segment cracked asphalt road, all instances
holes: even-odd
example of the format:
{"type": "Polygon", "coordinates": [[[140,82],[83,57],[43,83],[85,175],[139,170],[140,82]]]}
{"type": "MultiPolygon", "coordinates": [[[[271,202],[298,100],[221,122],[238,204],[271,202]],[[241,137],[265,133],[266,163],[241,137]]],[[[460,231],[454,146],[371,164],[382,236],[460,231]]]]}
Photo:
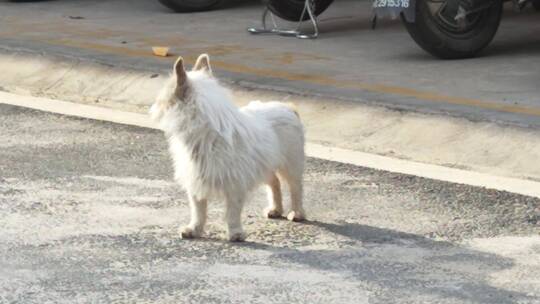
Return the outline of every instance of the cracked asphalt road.
{"type": "Polygon", "coordinates": [[[540,200],[508,193],[442,182],[308,158],[306,177],[306,206],[310,220],[305,223],[293,223],[283,220],[267,220],[261,217],[266,198],[263,191],[255,191],[243,215],[249,240],[242,244],[227,243],[223,238],[222,205],[216,202],[209,205],[209,223],[206,237],[199,240],[181,240],[177,232],[177,227],[188,220],[188,208],[184,192],[172,182],[172,172],[164,138],[159,131],[51,114],[0,104],[0,303],[369,303],[540,303],[540,200]]]}

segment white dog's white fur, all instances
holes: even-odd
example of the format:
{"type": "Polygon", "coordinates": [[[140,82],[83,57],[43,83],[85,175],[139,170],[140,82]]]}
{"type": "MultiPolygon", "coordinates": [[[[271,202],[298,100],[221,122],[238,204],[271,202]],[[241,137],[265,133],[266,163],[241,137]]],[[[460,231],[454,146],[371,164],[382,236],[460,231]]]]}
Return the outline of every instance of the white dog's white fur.
{"type": "Polygon", "coordinates": [[[213,77],[208,56],[204,53],[198,59],[192,71],[186,72],[181,56],[174,65],[174,72],[162,90],[150,110],[151,117],[157,121],[168,139],[170,150],[174,163],[175,179],[182,184],[189,196],[191,211],[191,222],[180,230],[183,238],[199,237],[203,231],[207,214],[207,203],[210,198],[223,198],[226,203],[225,219],[227,223],[229,241],[243,241],[245,237],[241,222],[241,214],[247,194],[260,184],[268,184],[269,205],[265,212],[266,216],[270,218],[282,217],[283,210],[279,176],[288,183],[291,194],[291,210],[287,217],[290,220],[302,220],[306,216],[302,207],[302,179],[304,168],[304,129],[296,111],[289,105],[277,102],[262,103],[257,101],[239,109],[232,104],[230,92],[213,77]]]}

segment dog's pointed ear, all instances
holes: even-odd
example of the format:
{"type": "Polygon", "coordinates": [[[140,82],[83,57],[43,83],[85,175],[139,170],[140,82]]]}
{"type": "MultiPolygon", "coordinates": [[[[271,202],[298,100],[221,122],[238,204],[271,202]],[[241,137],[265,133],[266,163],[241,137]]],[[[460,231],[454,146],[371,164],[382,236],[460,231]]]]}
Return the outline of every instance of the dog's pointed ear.
{"type": "Polygon", "coordinates": [[[193,68],[193,71],[197,71],[201,70],[204,71],[210,75],[212,75],[212,68],[211,70],[209,55],[207,54],[201,54],[198,58],[193,68]]]}
{"type": "Polygon", "coordinates": [[[187,75],[184,66],[184,61],[182,57],[178,57],[174,65],[174,72],[176,76],[178,86],[182,86],[186,83],[187,77],[187,75]]]}

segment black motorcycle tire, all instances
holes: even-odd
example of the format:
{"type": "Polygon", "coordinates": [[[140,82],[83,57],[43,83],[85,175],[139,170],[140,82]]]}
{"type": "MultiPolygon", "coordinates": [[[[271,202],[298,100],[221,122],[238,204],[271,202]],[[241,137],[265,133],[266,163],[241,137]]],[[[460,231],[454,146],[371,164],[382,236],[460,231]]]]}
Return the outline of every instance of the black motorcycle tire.
{"type": "Polygon", "coordinates": [[[225,2],[225,0],[158,0],[160,3],[176,12],[184,13],[191,12],[204,11],[211,10],[217,8],[225,2]]]}
{"type": "Polygon", "coordinates": [[[538,11],[540,11],[540,0],[532,0],[532,4],[534,8],[538,11]]]}
{"type": "Polygon", "coordinates": [[[442,26],[434,19],[439,17],[433,15],[429,10],[427,0],[416,0],[415,14],[416,12],[415,22],[408,22],[402,14],[401,18],[409,34],[420,47],[434,56],[444,59],[460,59],[474,57],[491,42],[499,26],[503,9],[503,0],[495,0],[494,4],[488,8],[478,13],[474,27],[463,33],[451,33],[442,26]]]}
{"type": "MultiPolygon", "coordinates": [[[[271,12],[281,18],[288,21],[299,21],[302,14],[304,8],[305,0],[265,0],[265,2],[271,12]]],[[[328,7],[334,0],[314,0],[315,9],[314,14],[317,16],[324,12],[328,7]]],[[[305,13],[302,19],[302,21],[309,19],[308,13],[305,13]]]]}

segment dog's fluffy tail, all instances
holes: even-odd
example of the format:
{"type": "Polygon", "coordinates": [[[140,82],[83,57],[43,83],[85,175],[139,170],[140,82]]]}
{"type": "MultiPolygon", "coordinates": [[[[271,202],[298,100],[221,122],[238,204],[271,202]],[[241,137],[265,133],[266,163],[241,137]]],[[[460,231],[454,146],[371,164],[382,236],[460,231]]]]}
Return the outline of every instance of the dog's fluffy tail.
{"type": "Polygon", "coordinates": [[[292,103],[285,103],[284,105],[288,108],[289,108],[299,119],[300,117],[298,109],[296,105],[292,103]]]}

